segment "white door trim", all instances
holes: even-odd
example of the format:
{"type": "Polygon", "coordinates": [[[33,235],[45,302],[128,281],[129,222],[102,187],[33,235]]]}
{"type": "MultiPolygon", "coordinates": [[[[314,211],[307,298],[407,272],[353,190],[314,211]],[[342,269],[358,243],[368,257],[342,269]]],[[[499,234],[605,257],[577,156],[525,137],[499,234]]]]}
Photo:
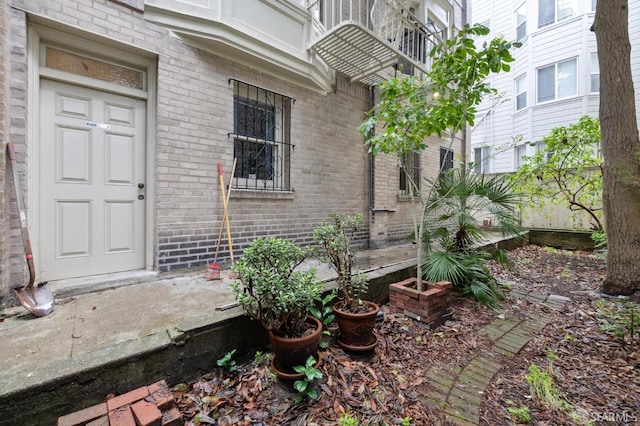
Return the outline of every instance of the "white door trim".
{"type": "Polygon", "coordinates": [[[147,100],[146,117],[146,214],[145,269],[154,270],[154,243],[157,237],[154,232],[155,226],[155,195],[156,110],[156,68],[157,54],[104,37],[39,17],[29,20],[28,39],[27,132],[27,211],[36,268],[38,273],[41,246],[40,242],[41,236],[38,217],[40,211],[39,198],[40,165],[38,153],[40,148],[39,119],[40,77],[44,76],[56,80],[147,100]],[[83,55],[91,52],[103,58],[114,58],[146,73],[145,90],[130,89],[93,79],[46,68],[41,62],[41,49],[44,44],[51,44],[69,47],[83,55]]]}

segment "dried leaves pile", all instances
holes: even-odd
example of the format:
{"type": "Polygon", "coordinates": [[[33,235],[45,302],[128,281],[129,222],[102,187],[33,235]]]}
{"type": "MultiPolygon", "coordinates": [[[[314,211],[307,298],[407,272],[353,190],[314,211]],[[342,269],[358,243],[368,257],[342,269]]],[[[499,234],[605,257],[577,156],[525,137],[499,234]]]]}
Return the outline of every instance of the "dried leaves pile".
{"type": "MultiPolygon", "coordinates": [[[[528,408],[531,424],[585,424],[618,419],[613,424],[640,422],[640,337],[620,336],[619,330],[607,326],[619,311],[612,310],[616,300],[597,302],[592,292],[597,290],[604,276],[605,260],[601,254],[563,252],[527,245],[509,253],[514,265],[511,269],[492,263],[489,268],[501,282],[545,294],[555,294],[571,298],[561,310],[554,310],[526,300],[511,298],[505,301],[503,312],[493,312],[467,300],[457,300],[451,308],[452,315],[444,326],[431,330],[423,324],[390,312],[383,306],[385,319],[375,327],[379,346],[369,355],[346,354],[336,345],[333,337],[326,336],[329,347],[322,351],[320,369],[324,376],[316,385],[321,398],[300,404],[294,404],[297,393],[290,383],[277,381],[271,373],[267,354],[259,354],[232,373],[225,373],[219,367],[193,383],[177,385],[173,391],[187,425],[205,424],[224,425],[315,425],[338,424],[339,419],[357,418],[361,425],[405,424],[418,425],[447,425],[444,407],[437,405],[437,389],[431,386],[427,374],[428,370],[451,371],[466,364],[474,355],[491,348],[491,341],[478,331],[501,314],[508,316],[535,315],[542,310],[554,320],[516,356],[510,359],[500,358],[504,365],[484,393],[481,410],[481,425],[510,425],[518,420],[508,409],[528,408]],[[553,383],[566,403],[561,409],[552,409],[542,402],[533,399],[526,377],[532,364],[551,372],[553,383]]],[[[335,335],[335,325],[329,330],[335,335]]]]}

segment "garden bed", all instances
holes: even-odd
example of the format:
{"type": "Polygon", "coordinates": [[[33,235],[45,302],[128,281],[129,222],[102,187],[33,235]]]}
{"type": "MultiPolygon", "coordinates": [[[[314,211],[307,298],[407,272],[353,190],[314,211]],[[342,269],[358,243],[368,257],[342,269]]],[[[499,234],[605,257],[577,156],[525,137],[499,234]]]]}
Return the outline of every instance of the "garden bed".
{"type": "Polygon", "coordinates": [[[335,424],[341,418],[357,418],[361,424],[449,424],[446,406],[437,404],[433,396],[438,387],[427,377],[428,370],[454,373],[479,354],[488,353],[492,343],[481,329],[501,316],[517,318],[545,315],[551,323],[532,338],[516,356],[496,358],[501,367],[480,396],[480,425],[512,424],[516,417],[509,410],[528,410],[531,424],[578,424],[612,418],[631,420],[640,416],[640,372],[637,339],[633,345],[628,335],[617,336],[614,325],[618,311],[613,300],[598,301],[593,292],[599,288],[605,275],[605,259],[601,254],[590,252],[568,252],[528,245],[510,252],[516,264],[510,269],[494,264],[489,265],[495,275],[515,290],[521,289],[545,295],[552,294],[568,298],[563,307],[554,309],[527,299],[509,296],[500,312],[491,311],[467,300],[455,300],[451,307],[452,314],[444,325],[432,330],[427,325],[390,312],[384,305],[385,321],[377,325],[378,348],[367,356],[353,356],[345,353],[328,337],[329,348],[322,352],[320,368],[324,376],[317,384],[320,400],[294,404],[297,393],[290,384],[276,381],[271,374],[265,354],[257,354],[254,361],[239,366],[238,372],[227,374],[213,367],[211,373],[194,382],[173,386],[176,401],[187,424],[196,424],[198,420],[222,425],[241,424],[335,424]],[[533,399],[526,377],[532,364],[543,370],[548,369],[550,360],[553,383],[565,403],[562,409],[554,409],[533,399]]]}

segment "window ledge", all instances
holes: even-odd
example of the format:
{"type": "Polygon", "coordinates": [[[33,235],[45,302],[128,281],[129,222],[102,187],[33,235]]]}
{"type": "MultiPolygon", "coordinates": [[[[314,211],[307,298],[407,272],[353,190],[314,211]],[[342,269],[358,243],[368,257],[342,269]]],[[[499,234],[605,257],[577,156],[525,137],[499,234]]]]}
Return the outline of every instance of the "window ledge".
{"type": "Polygon", "coordinates": [[[237,189],[233,188],[228,196],[233,199],[258,199],[281,200],[293,200],[295,197],[295,192],[291,191],[279,191],[259,190],[255,190],[237,189]]]}
{"type": "Polygon", "coordinates": [[[398,202],[409,202],[413,201],[420,200],[420,197],[418,196],[400,195],[398,195],[397,198],[398,202]]]}

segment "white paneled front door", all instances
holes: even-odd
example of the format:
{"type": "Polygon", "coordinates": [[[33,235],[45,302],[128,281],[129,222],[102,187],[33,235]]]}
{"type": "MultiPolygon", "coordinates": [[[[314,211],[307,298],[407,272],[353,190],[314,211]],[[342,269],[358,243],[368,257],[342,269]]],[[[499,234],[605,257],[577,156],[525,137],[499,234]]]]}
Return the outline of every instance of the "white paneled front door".
{"type": "Polygon", "coordinates": [[[40,197],[39,222],[39,280],[44,281],[140,269],[145,267],[145,153],[146,105],[143,101],[101,91],[42,79],[40,95],[39,188],[40,197]]]}

